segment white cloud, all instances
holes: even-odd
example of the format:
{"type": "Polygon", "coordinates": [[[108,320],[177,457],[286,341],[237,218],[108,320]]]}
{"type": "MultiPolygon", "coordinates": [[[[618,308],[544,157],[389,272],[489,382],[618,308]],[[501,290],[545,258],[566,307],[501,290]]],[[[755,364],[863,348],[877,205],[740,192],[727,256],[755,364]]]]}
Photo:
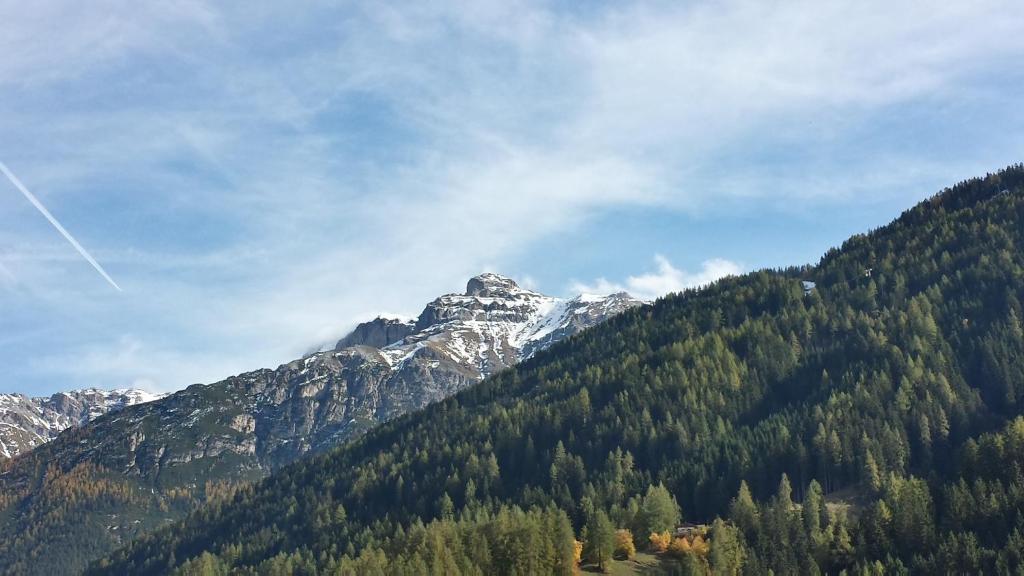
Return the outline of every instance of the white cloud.
{"type": "Polygon", "coordinates": [[[703,262],[699,271],[692,273],[674,267],[668,259],[661,255],[655,255],[654,260],[658,270],[636,276],[630,276],[623,282],[614,282],[602,277],[591,283],[574,282],[571,286],[572,292],[594,294],[608,294],[625,291],[638,298],[645,300],[654,300],[662,296],[692,288],[705,286],[724,277],[741,274],[744,270],[739,264],[723,259],[713,259],[703,262]]]}

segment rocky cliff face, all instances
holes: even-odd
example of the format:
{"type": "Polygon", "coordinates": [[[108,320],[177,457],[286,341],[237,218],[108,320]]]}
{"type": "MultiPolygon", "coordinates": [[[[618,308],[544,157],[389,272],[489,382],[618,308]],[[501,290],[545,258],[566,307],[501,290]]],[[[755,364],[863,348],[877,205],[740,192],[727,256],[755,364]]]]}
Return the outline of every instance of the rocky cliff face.
{"type": "Polygon", "coordinates": [[[162,396],[135,389],[123,389],[108,391],[93,389],[58,392],[50,397],[31,398],[21,394],[0,394],[0,460],[13,457],[51,440],[68,427],[78,426],[108,412],[157,399],[162,396]]]}
{"type": "Polygon", "coordinates": [[[415,331],[415,321],[402,319],[379,317],[369,322],[359,324],[354,331],[337,342],[335,350],[341,350],[355,346],[367,346],[381,348],[400,341],[415,331]]]}

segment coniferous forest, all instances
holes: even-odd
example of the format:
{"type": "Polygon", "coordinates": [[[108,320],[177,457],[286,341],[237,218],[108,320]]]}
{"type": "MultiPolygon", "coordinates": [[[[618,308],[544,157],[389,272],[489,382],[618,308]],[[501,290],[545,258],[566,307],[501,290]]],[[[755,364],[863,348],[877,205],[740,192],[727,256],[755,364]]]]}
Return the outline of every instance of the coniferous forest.
{"type": "Polygon", "coordinates": [[[656,570],[679,574],[1017,574],[1024,566],[1024,165],[945,189],[882,228],[852,238],[813,266],[756,272],[669,297],[598,326],[456,396],[378,427],[355,442],[285,468],[264,481],[239,490],[91,565],[91,574],[573,574],[581,565],[595,570],[645,550],[662,558],[656,570]],[[677,534],[679,522],[694,523],[693,529],[677,534]]]}

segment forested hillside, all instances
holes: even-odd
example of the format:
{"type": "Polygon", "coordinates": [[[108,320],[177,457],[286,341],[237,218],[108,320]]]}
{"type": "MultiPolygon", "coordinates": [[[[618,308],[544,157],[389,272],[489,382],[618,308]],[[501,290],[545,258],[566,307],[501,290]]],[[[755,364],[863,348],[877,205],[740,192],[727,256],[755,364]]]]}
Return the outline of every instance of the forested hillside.
{"type": "Polygon", "coordinates": [[[887,227],[852,238],[813,266],[748,274],[667,298],[617,317],[441,403],[381,426],[354,443],[292,466],[94,564],[95,574],[181,573],[354,574],[497,574],[572,573],[578,539],[585,559],[600,564],[620,545],[615,529],[630,530],[637,547],[666,549],[666,567],[684,573],[923,573],[1016,572],[1024,567],[1024,341],[1021,302],[1024,297],[1024,165],[960,184],[909,210],[887,227]],[[711,524],[708,533],[678,540],[662,533],[676,521],[673,496],[686,520],[711,524]]]}

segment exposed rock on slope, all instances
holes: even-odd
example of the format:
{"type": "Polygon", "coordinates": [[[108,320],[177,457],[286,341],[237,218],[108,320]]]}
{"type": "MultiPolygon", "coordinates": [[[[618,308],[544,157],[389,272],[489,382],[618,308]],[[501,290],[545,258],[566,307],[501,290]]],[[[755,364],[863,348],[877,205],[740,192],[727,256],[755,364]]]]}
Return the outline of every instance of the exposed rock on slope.
{"type": "Polygon", "coordinates": [[[361,324],[350,334],[338,341],[334,350],[340,350],[350,347],[360,345],[382,348],[400,341],[413,332],[415,328],[415,320],[379,317],[371,321],[361,324]]]}

